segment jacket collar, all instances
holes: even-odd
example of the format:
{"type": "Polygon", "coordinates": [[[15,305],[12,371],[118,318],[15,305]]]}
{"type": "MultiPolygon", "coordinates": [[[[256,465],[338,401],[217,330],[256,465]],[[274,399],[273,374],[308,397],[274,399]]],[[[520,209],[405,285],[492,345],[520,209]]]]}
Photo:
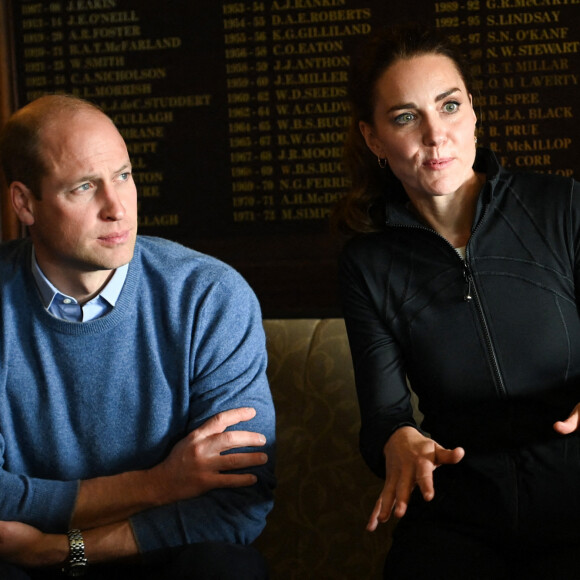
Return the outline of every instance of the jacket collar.
{"type": "MultiPolygon", "coordinates": [[[[479,195],[476,213],[476,223],[484,208],[492,199],[503,170],[494,153],[490,149],[479,147],[476,151],[476,158],[473,166],[476,171],[486,174],[486,182],[479,195]]],[[[409,208],[410,201],[408,197],[404,192],[402,185],[395,177],[391,186],[399,190],[395,192],[396,201],[387,200],[385,207],[385,222],[387,226],[396,224],[417,226],[416,225],[421,223],[409,208]]]]}

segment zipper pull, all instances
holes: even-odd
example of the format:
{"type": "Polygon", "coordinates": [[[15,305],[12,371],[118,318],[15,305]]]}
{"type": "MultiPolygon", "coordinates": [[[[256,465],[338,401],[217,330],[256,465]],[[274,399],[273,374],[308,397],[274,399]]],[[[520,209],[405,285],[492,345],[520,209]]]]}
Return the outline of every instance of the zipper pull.
{"type": "Polygon", "coordinates": [[[467,263],[464,263],[464,268],[463,272],[465,281],[465,286],[464,301],[468,302],[472,300],[471,288],[472,286],[472,277],[468,267],[467,263]]]}

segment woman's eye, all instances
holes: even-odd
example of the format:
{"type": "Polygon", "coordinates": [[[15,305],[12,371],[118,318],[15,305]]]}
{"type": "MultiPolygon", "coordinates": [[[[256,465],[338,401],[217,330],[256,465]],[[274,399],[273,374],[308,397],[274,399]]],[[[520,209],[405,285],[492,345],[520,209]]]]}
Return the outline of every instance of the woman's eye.
{"type": "Polygon", "coordinates": [[[455,113],[459,108],[459,103],[454,101],[450,102],[449,102],[444,105],[444,110],[448,113],[455,113]]]}
{"type": "Polygon", "coordinates": [[[403,125],[408,123],[414,120],[415,116],[411,113],[403,113],[395,118],[395,123],[403,125]]]}

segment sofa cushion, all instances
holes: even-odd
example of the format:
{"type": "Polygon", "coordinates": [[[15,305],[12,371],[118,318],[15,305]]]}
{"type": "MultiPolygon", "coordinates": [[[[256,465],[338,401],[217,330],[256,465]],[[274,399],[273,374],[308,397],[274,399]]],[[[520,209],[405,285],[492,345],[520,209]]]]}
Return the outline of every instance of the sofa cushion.
{"type": "Polygon", "coordinates": [[[269,562],[272,579],[381,579],[383,561],[389,546],[393,524],[389,523],[372,534],[365,531],[365,525],[383,485],[382,481],[375,477],[361,459],[358,449],[358,436],[360,421],[349,348],[343,319],[264,320],[269,358],[268,374],[277,414],[277,471],[278,482],[275,505],[265,530],[256,543],[269,562]]]}

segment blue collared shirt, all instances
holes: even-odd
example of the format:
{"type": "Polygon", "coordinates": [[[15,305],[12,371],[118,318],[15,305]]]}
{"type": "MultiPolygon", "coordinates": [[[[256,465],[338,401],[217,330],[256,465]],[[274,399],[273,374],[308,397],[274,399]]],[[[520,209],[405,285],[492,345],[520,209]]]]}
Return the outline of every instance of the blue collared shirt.
{"type": "Polygon", "coordinates": [[[31,267],[44,307],[55,317],[72,322],[85,322],[102,317],[113,309],[120,294],[126,278],[129,264],[117,268],[109,281],[99,294],[82,306],[75,299],[60,292],[45,276],[38,264],[33,249],[31,267]]]}

